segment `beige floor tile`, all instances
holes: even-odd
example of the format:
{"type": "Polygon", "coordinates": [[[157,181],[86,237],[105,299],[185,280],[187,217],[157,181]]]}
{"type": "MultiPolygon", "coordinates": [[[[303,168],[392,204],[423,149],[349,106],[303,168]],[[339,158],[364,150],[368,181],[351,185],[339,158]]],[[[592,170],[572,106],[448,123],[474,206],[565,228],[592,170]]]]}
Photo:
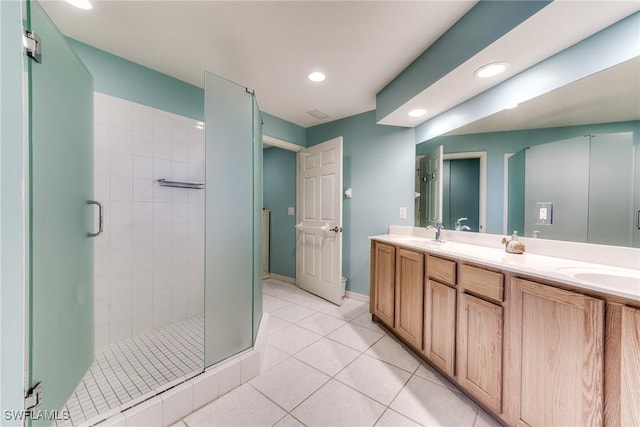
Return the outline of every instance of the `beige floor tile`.
{"type": "Polygon", "coordinates": [[[385,408],[377,402],[361,394],[349,387],[335,380],[331,380],[319,390],[290,413],[304,424],[311,427],[318,426],[330,426],[334,427],[347,426],[351,427],[364,426],[372,426],[383,412],[385,408]]]}
{"type": "Polygon", "coordinates": [[[428,426],[447,426],[472,427],[475,421],[478,410],[470,401],[447,388],[414,375],[391,404],[390,408],[411,419],[428,426]]]}
{"type": "Polygon", "coordinates": [[[305,318],[315,313],[315,311],[303,306],[296,304],[289,304],[281,308],[270,313],[273,315],[292,323],[296,323],[305,318]]]}
{"type": "Polygon", "coordinates": [[[412,374],[406,371],[369,356],[363,354],[339,373],[335,378],[336,379],[352,387],[358,391],[372,398],[386,406],[390,403],[410,378],[412,374]]]}
{"type": "Polygon", "coordinates": [[[304,427],[304,424],[299,421],[290,415],[287,415],[277,423],[273,426],[276,427],[304,427]]]}
{"type": "Polygon", "coordinates": [[[455,387],[439,373],[433,368],[425,362],[422,362],[419,368],[415,371],[415,375],[446,387],[451,389],[455,387]]]}
{"type": "Polygon", "coordinates": [[[279,298],[274,297],[267,295],[263,295],[263,312],[269,313],[276,310],[280,309],[290,304],[290,303],[286,301],[279,298]]]}
{"type": "Polygon", "coordinates": [[[478,416],[475,422],[475,427],[500,427],[500,424],[492,418],[482,410],[478,410],[478,416]]]}
{"type": "Polygon", "coordinates": [[[384,334],[364,327],[348,323],[326,336],[327,337],[357,350],[360,351],[365,351],[372,345],[385,335],[384,334]]]}
{"type": "Polygon", "coordinates": [[[348,321],[352,320],[368,310],[367,304],[363,301],[346,298],[341,306],[332,305],[325,308],[323,312],[332,316],[348,321]]]}
{"type": "Polygon", "coordinates": [[[272,316],[270,315],[268,326],[269,330],[269,334],[270,334],[277,331],[282,329],[287,326],[291,325],[291,323],[287,321],[276,316],[272,316]]]}
{"type": "Polygon", "coordinates": [[[266,396],[285,410],[290,411],[330,379],[328,376],[293,358],[289,358],[268,371],[251,380],[249,383],[266,396]]]}
{"type": "Polygon", "coordinates": [[[323,336],[324,336],[345,324],[345,321],[323,313],[316,313],[298,322],[297,325],[303,327],[323,336]]]}
{"type": "Polygon", "coordinates": [[[322,338],[296,354],[294,357],[325,373],[330,376],[333,376],[359,356],[361,353],[342,344],[325,338],[322,338]]]}
{"type": "Polygon", "coordinates": [[[367,350],[366,354],[391,364],[412,373],[421,365],[421,360],[410,350],[393,337],[389,335],[385,335],[382,339],[375,343],[372,347],[367,350]]]}
{"type": "Polygon", "coordinates": [[[283,351],[277,348],[270,345],[267,345],[265,349],[265,353],[263,356],[261,367],[262,374],[291,356],[283,351]]]}
{"type": "Polygon", "coordinates": [[[385,412],[375,425],[378,427],[419,427],[420,425],[412,420],[388,408],[385,412]]]}
{"type": "Polygon", "coordinates": [[[226,395],[193,413],[184,419],[185,423],[190,427],[238,426],[271,426],[287,414],[284,411],[249,385],[244,384],[226,395]]]}
{"type": "Polygon", "coordinates": [[[296,325],[291,325],[271,334],[269,338],[269,344],[291,355],[296,353],[321,338],[321,336],[296,325]]]}
{"type": "Polygon", "coordinates": [[[351,319],[351,323],[352,323],[374,330],[374,331],[385,332],[385,329],[379,323],[371,321],[371,315],[368,310],[363,312],[352,320],[351,319]]]}

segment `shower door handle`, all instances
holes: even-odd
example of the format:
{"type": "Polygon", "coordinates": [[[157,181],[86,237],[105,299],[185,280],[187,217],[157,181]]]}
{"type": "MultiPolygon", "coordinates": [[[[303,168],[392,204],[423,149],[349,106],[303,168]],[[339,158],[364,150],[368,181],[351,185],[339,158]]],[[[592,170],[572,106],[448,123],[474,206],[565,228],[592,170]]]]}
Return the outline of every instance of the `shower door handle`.
{"type": "Polygon", "coordinates": [[[97,205],[99,209],[99,214],[98,231],[95,233],[88,233],[88,237],[97,237],[101,235],[103,231],[104,215],[104,208],[102,204],[100,202],[92,200],[88,200],[87,204],[93,205],[97,205]]]}

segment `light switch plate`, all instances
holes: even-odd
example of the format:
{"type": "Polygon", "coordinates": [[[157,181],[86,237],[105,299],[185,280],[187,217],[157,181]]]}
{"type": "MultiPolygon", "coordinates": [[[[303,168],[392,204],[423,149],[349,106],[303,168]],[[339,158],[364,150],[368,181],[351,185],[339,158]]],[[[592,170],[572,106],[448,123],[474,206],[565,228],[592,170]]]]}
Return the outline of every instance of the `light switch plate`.
{"type": "Polygon", "coordinates": [[[295,215],[295,211],[294,207],[288,207],[288,216],[292,216],[295,215]]]}
{"type": "Polygon", "coordinates": [[[399,210],[399,218],[402,219],[406,219],[407,217],[407,208],[405,207],[400,207],[399,210]]]}
{"type": "Polygon", "coordinates": [[[535,221],[536,225],[549,225],[553,224],[553,202],[537,202],[536,205],[535,221]]]}

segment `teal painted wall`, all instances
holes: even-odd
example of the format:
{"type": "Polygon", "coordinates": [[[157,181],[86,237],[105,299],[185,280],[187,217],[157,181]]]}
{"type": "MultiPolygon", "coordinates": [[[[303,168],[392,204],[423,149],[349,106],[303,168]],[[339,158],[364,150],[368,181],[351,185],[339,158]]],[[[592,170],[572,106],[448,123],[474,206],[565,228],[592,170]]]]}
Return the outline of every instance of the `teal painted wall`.
{"type": "Polygon", "coordinates": [[[0,1],[0,138],[2,142],[0,146],[0,259],[0,341],[2,348],[0,355],[0,422],[3,426],[22,426],[21,419],[6,420],[4,410],[21,410],[23,401],[25,346],[24,326],[25,318],[25,287],[26,281],[25,270],[25,243],[23,236],[26,225],[26,201],[23,196],[25,188],[25,159],[23,155],[25,151],[25,136],[23,132],[23,74],[24,58],[21,35],[23,35],[21,1],[0,1]]]}
{"type": "Polygon", "coordinates": [[[287,212],[288,207],[296,207],[296,153],[275,147],[264,149],[263,162],[263,186],[264,208],[270,210],[270,272],[288,277],[295,278],[296,274],[296,248],[295,215],[289,216],[287,212]]]}
{"type": "Polygon", "coordinates": [[[264,120],[263,129],[263,134],[288,142],[304,147],[306,147],[306,129],[298,125],[264,112],[262,112],[263,122],[264,120]]]}
{"type": "Polygon", "coordinates": [[[370,255],[370,243],[368,236],[386,234],[390,224],[403,225],[413,225],[414,211],[414,190],[415,138],[414,129],[376,125],[375,110],[364,113],[307,129],[307,145],[312,146],[339,136],[343,137],[344,149],[343,153],[344,163],[344,188],[353,188],[353,198],[344,200],[343,209],[343,275],[348,279],[347,290],[369,295],[370,255]],[[400,221],[398,213],[399,207],[407,207],[407,219],[400,221]]]}
{"type": "MultiPolygon", "coordinates": [[[[71,38],[66,39],[93,75],[94,79],[94,87],[96,91],[198,120],[204,120],[204,93],[203,89],[154,70],[140,65],[71,38]]],[[[262,112],[264,122],[263,129],[264,134],[302,146],[306,145],[306,132],[304,128],[270,114],[262,112]]]]}
{"type": "Polygon", "coordinates": [[[426,154],[438,145],[444,145],[444,153],[453,153],[477,151],[487,151],[487,233],[501,234],[503,225],[503,217],[504,153],[514,153],[525,147],[590,134],[623,132],[630,131],[634,132],[634,145],[640,145],[640,121],[612,123],[555,128],[538,129],[465,135],[442,136],[420,144],[416,145],[416,154],[426,154]]]}
{"type": "Polygon", "coordinates": [[[94,87],[96,91],[127,100],[198,120],[204,120],[204,93],[203,89],[143,66],[78,41],[68,38],[69,43],[85,64],[94,77],[94,87]]]}

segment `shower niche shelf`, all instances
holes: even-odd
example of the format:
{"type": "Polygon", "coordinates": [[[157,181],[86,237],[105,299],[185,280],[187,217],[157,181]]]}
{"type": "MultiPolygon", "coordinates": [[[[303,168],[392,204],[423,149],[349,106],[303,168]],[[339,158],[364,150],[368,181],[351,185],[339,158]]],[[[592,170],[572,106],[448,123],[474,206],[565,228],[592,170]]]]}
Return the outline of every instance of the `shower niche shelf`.
{"type": "Polygon", "coordinates": [[[204,182],[184,180],[166,179],[158,179],[160,186],[175,187],[183,188],[198,189],[204,189],[205,185],[204,182]]]}

